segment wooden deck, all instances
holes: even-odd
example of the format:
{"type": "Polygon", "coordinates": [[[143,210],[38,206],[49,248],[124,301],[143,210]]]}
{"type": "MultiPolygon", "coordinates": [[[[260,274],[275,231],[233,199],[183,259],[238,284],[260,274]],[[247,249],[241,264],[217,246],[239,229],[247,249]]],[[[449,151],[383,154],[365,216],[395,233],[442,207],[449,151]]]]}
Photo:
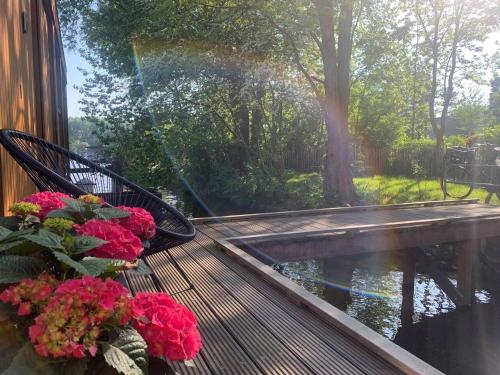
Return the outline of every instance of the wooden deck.
{"type": "MultiPolygon", "coordinates": [[[[148,257],[160,280],[162,289],[187,306],[198,316],[204,347],[192,365],[175,364],[176,370],[182,374],[391,374],[403,373],[438,374],[438,371],[337,309],[302,289],[243,251],[225,238],[262,236],[282,233],[303,232],[332,230],[368,226],[418,227],[424,222],[452,222],[466,220],[476,223],[492,218],[500,219],[500,207],[481,205],[469,200],[458,203],[427,203],[387,207],[345,208],[199,219],[193,219],[198,231],[195,241],[148,257]],[[192,288],[174,265],[173,259],[192,284],[192,288]]],[[[157,290],[149,277],[127,275],[132,292],[157,290]]]]}

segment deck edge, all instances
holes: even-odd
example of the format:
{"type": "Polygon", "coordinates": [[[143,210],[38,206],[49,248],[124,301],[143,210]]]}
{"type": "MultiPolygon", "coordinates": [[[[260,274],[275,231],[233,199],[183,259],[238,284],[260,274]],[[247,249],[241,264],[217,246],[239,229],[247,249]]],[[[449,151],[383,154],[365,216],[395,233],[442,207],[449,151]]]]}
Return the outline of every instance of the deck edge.
{"type": "Polygon", "coordinates": [[[261,213],[223,216],[218,216],[195,218],[190,219],[192,224],[197,225],[215,222],[221,223],[241,220],[278,217],[290,217],[306,215],[320,215],[332,213],[358,212],[367,211],[379,211],[397,209],[424,207],[441,206],[461,205],[478,203],[481,199],[465,199],[461,200],[451,200],[429,201],[415,202],[398,204],[382,205],[373,205],[346,207],[337,207],[316,209],[285,211],[281,211],[261,213]]]}
{"type": "Polygon", "coordinates": [[[407,374],[417,375],[438,375],[443,373],[407,351],[325,301],[319,298],[239,248],[226,239],[214,240],[219,249],[237,261],[262,277],[267,282],[280,290],[295,303],[307,307],[321,319],[341,330],[390,363],[407,374]]]}

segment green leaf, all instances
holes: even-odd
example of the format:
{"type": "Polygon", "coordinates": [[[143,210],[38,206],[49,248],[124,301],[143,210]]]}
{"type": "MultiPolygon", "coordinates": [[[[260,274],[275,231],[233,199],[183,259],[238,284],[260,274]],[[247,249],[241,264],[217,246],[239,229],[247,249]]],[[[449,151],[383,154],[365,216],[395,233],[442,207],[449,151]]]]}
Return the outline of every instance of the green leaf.
{"type": "Polygon", "coordinates": [[[0,284],[13,283],[18,282],[22,279],[35,277],[44,270],[45,266],[44,262],[37,258],[25,256],[9,255],[0,256],[0,284]]]}
{"type": "Polygon", "coordinates": [[[89,236],[75,236],[74,239],[73,247],[71,251],[74,254],[78,254],[86,252],[92,249],[107,243],[108,241],[103,240],[95,237],[89,236]]]}
{"type": "Polygon", "coordinates": [[[137,331],[131,328],[126,329],[116,330],[110,334],[110,342],[102,344],[103,353],[106,363],[122,374],[129,375],[142,375],[147,373],[148,362],[147,351],[147,344],[137,331]]]}
{"type": "Polygon", "coordinates": [[[46,217],[49,218],[63,218],[73,220],[75,219],[74,214],[74,212],[66,209],[57,209],[59,210],[54,210],[48,213],[46,217]]]}
{"type": "Polygon", "coordinates": [[[53,249],[52,253],[59,261],[69,266],[74,269],[78,272],[85,275],[90,275],[89,271],[81,264],[77,261],[74,260],[69,256],[61,252],[54,250],[53,249]]]}
{"type": "Polygon", "coordinates": [[[27,236],[27,235],[31,235],[34,231],[34,228],[27,228],[29,229],[25,229],[16,231],[12,231],[6,238],[1,241],[3,243],[16,241],[20,240],[24,240],[27,236]]]}
{"type": "Polygon", "coordinates": [[[146,265],[142,259],[140,259],[139,258],[137,267],[135,268],[130,269],[128,272],[135,273],[142,275],[148,275],[152,274],[152,270],[146,265]]]}
{"type": "Polygon", "coordinates": [[[19,225],[20,224],[22,220],[19,218],[15,216],[7,216],[5,217],[0,217],[0,225],[9,229],[13,230],[18,229],[19,225]]]}
{"type": "Polygon", "coordinates": [[[88,358],[83,358],[85,359],[68,360],[63,362],[59,364],[60,368],[59,372],[58,373],[65,375],[85,375],[88,367],[88,358]]]}
{"type": "Polygon", "coordinates": [[[1,252],[12,249],[13,248],[23,243],[25,243],[25,241],[21,240],[17,240],[19,241],[8,242],[1,244],[0,245],[0,252],[1,252]]]}
{"type": "Polygon", "coordinates": [[[85,203],[76,199],[70,198],[59,198],[68,205],[68,207],[75,211],[76,211],[80,212],[85,205],[85,203]]]}
{"type": "Polygon", "coordinates": [[[87,271],[89,275],[94,276],[98,276],[106,272],[116,270],[125,265],[125,261],[116,259],[101,258],[89,257],[85,257],[79,262],[87,271]]]}
{"type": "Polygon", "coordinates": [[[99,219],[106,220],[117,218],[125,218],[130,216],[130,212],[122,210],[116,208],[106,207],[102,207],[104,208],[99,208],[94,210],[94,212],[99,219]]]}
{"type": "Polygon", "coordinates": [[[31,343],[27,342],[21,348],[13,359],[9,367],[0,374],[3,375],[54,375],[62,373],[58,369],[57,365],[47,360],[40,356],[35,352],[31,343]]]}
{"type": "Polygon", "coordinates": [[[36,216],[32,215],[27,215],[26,219],[25,217],[25,222],[32,224],[35,224],[40,223],[40,218],[36,216]]]}
{"type": "Polygon", "coordinates": [[[12,231],[2,226],[0,226],[0,241],[4,240],[12,231]]]}
{"type": "Polygon", "coordinates": [[[63,239],[62,237],[54,233],[44,229],[40,229],[38,234],[30,235],[26,235],[26,239],[39,245],[47,248],[65,250],[61,242],[63,239]]]}

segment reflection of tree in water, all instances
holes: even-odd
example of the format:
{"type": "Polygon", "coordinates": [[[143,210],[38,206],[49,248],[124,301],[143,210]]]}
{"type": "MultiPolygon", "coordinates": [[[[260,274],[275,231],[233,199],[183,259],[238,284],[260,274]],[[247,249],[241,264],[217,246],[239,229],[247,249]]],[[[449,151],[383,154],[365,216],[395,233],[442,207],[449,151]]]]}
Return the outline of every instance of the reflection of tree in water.
{"type": "Polygon", "coordinates": [[[320,273],[319,269],[321,262],[316,260],[306,260],[308,261],[292,262],[285,262],[274,268],[279,272],[307,290],[321,298],[323,294],[325,287],[321,284],[315,281],[320,273]]]}
{"type": "Polygon", "coordinates": [[[397,271],[388,271],[380,268],[378,271],[361,268],[356,268],[353,273],[352,282],[353,289],[366,292],[352,295],[352,304],[347,308],[347,313],[376,331],[391,339],[395,336],[400,323],[401,293],[402,273],[397,271]]]}

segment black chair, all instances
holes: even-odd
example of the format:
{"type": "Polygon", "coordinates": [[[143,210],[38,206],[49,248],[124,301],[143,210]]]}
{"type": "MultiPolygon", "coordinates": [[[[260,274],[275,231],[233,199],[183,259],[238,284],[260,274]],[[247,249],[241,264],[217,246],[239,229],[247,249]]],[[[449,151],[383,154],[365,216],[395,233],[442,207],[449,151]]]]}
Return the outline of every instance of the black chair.
{"type": "MultiPolygon", "coordinates": [[[[84,194],[90,193],[102,197],[106,203],[112,206],[123,205],[141,207],[151,212],[157,226],[157,233],[150,241],[150,247],[145,251],[143,259],[147,262],[145,256],[177,246],[192,240],[195,236],[195,229],[191,222],[178,211],[154,194],[140,187],[111,171],[64,148],[23,132],[3,128],[0,132],[0,142],[10,154],[22,167],[41,191],[56,191],[63,192],[75,197],[84,194]]],[[[186,279],[185,273],[173,262],[186,279]]]]}

